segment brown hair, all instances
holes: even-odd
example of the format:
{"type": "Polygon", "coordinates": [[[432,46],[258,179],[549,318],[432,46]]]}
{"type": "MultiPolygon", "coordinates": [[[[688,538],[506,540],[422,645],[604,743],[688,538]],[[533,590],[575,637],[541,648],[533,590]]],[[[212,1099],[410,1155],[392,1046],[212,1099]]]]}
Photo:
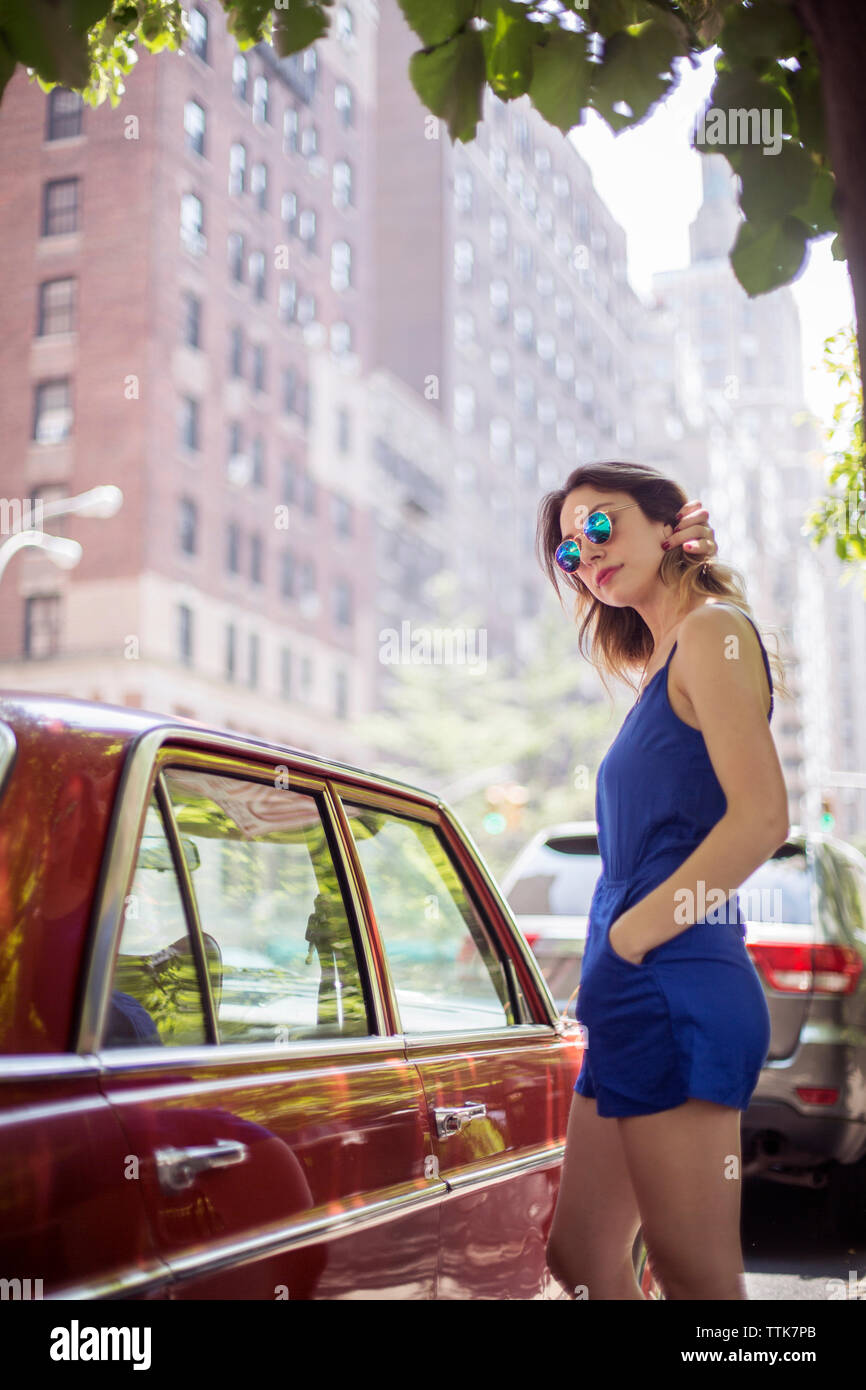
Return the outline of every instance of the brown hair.
{"type": "MultiPolygon", "coordinates": [[[[679,485],[649,465],[625,462],[600,462],[574,468],[562,488],[546,494],[540,502],[535,548],[540,564],[551,581],[562,606],[562,583],[575,594],[574,621],[581,622],[578,639],[580,651],[599,671],[603,684],[610,695],[605,673],[616,675],[637,690],[629,675],[634,668],[640,669],[648,662],[654,648],[652,633],[636,609],[610,606],[598,601],[576,574],[566,575],[555,562],[555,553],[561,541],[560,516],[565,499],[572,490],[585,484],[630,495],[648,520],[677,526],[676,512],[690,499],[679,485]],[[592,633],[588,651],[586,639],[588,628],[592,633]]],[[[719,596],[753,617],[741,573],[715,556],[709,559],[691,554],[678,545],[660,555],[659,573],[664,584],[675,589],[678,601],[684,606],[693,595],[719,596]]],[[[775,690],[784,697],[791,698],[784,679],[785,667],[778,653],[778,629],[772,629],[777,650],[768,653],[775,690]]]]}

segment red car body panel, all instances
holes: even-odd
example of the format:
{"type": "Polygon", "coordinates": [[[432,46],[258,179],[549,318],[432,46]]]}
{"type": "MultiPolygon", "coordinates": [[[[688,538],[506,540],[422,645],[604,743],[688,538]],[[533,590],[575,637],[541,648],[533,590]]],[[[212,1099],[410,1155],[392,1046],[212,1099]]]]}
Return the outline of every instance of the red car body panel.
{"type": "Polygon", "coordinates": [[[540,972],[464,829],[437,797],[306,753],[182,725],[153,714],[13,692],[0,698],[0,722],[14,733],[14,755],[0,761],[0,1110],[4,1126],[0,1276],[42,1279],[45,1297],[348,1298],[560,1298],[566,1295],[546,1266],[545,1248],[558,1189],[572,1089],[583,1056],[577,1029],[559,1022],[540,972]],[[375,1035],[280,1046],[129,1047],[100,1050],[92,1028],[111,932],[112,914],[126,891],[150,783],[168,754],[202,768],[232,763],[251,777],[285,763],[322,782],[346,885],[367,944],[375,1035]],[[434,823],[488,932],[505,954],[518,1011],[511,1026],[473,1035],[403,1035],[373,907],[340,797],[364,799],[434,823]],[[232,1144],[243,1161],[203,1171],[174,1191],[165,1165],[177,1151],[210,1149],[232,1144]],[[486,1115],[445,1137],[438,1135],[434,1109],[481,1102],[486,1115]]]}

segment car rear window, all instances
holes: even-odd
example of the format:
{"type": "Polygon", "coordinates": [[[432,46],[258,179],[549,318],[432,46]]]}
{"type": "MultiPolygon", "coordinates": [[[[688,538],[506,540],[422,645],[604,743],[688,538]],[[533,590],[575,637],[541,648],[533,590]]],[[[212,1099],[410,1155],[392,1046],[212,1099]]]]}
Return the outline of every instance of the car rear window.
{"type": "Polygon", "coordinates": [[[602,870],[602,863],[595,839],[590,836],[560,836],[549,840],[530,853],[520,865],[518,877],[506,895],[514,913],[524,915],[588,915],[593,892],[602,870]]]}
{"type": "Polygon", "coordinates": [[[758,868],[737,890],[743,915],[751,922],[798,924],[812,924],[808,869],[804,850],[792,848],[781,855],[774,856],[758,868]]]}

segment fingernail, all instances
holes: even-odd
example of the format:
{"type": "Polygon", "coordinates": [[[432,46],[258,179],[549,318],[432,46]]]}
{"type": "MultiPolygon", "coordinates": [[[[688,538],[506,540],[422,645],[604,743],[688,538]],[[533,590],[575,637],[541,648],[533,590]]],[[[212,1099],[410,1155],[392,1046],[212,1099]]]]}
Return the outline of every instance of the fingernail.
{"type": "Polygon", "coordinates": [[[670,541],[666,541],[662,543],[662,548],[666,550],[670,547],[670,541]]]}
{"type": "Polygon", "coordinates": [[[697,542],[693,541],[690,541],[685,543],[686,548],[694,549],[697,545],[697,542]]]}

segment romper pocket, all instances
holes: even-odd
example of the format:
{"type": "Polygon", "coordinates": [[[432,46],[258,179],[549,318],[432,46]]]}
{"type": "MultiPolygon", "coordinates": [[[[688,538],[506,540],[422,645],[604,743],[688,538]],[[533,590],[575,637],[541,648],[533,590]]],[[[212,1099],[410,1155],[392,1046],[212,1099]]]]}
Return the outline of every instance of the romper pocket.
{"type": "Polygon", "coordinates": [[[643,958],[640,963],[631,962],[617,952],[610,941],[610,928],[609,926],[604,935],[604,944],[608,954],[612,958],[628,968],[639,970],[643,969],[647,963],[647,957],[653,954],[653,947],[645,953],[643,958]]]}

